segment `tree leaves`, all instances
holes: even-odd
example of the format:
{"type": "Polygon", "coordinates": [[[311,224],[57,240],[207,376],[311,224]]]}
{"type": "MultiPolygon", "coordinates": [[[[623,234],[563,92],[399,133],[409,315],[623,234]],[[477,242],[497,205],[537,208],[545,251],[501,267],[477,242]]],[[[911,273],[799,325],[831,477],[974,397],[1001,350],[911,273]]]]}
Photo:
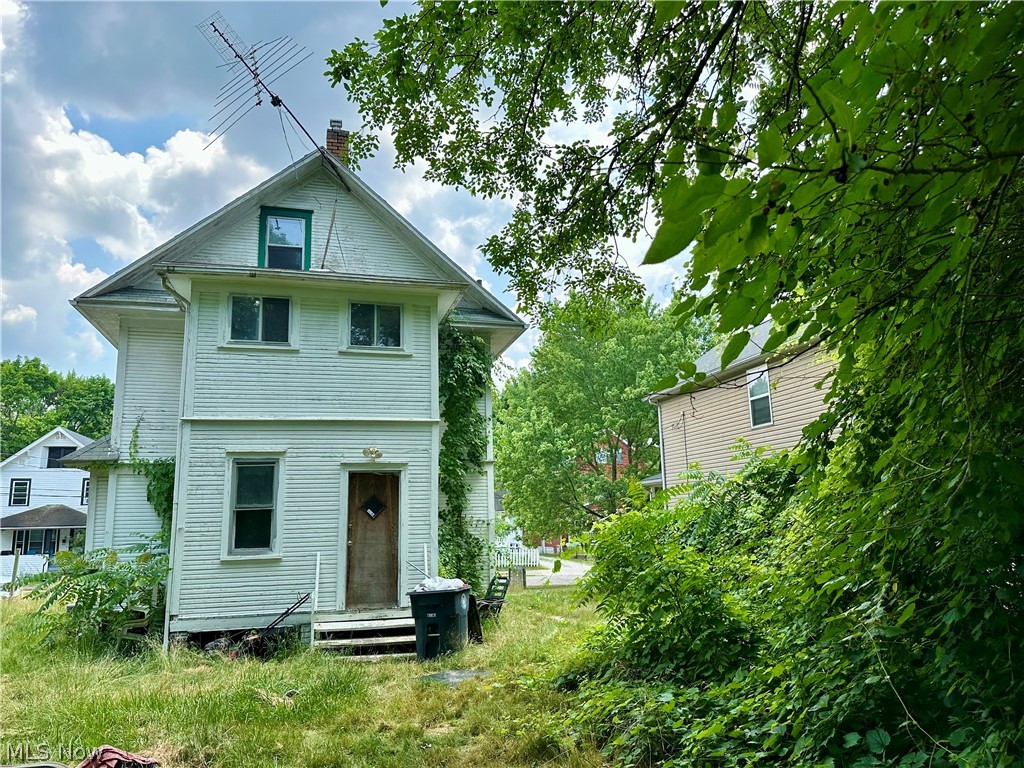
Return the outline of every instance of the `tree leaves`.
{"type": "Polygon", "coordinates": [[[700,174],[692,181],[683,176],[677,176],[666,189],[662,204],[662,208],[665,220],[659,228],[643,262],[647,264],[659,263],[676,255],[689,246],[696,238],[702,227],[702,214],[719,200],[725,188],[726,180],[719,174],[700,174]]]}

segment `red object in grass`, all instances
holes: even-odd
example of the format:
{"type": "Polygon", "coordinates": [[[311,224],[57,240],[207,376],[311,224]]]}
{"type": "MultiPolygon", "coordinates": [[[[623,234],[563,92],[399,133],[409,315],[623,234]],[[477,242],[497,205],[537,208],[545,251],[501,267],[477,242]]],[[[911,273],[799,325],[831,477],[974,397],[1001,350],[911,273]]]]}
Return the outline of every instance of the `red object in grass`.
{"type": "Polygon", "coordinates": [[[103,745],[94,750],[86,759],[79,764],[76,768],[144,768],[148,766],[157,766],[159,762],[154,759],[132,754],[108,745],[103,745]]]}

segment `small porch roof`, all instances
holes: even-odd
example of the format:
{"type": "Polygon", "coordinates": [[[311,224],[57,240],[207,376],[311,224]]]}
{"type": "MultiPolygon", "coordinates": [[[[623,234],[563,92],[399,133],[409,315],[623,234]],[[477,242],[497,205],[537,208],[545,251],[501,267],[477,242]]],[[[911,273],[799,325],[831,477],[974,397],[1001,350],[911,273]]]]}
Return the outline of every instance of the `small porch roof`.
{"type": "Polygon", "coordinates": [[[48,504],[29,510],[4,517],[0,521],[0,529],[15,530],[65,528],[85,528],[87,518],[86,514],[63,504],[48,504]]]}

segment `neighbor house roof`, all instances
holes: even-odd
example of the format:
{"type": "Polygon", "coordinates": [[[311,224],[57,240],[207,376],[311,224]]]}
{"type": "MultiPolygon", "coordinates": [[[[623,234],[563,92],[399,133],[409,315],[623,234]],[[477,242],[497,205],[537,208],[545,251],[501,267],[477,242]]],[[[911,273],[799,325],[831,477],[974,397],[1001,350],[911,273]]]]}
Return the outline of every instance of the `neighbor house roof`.
{"type": "MultiPolygon", "coordinates": [[[[726,367],[722,368],[722,357],[727,341],[717,345],[700,356],[695,362],[696,370],[707,374],[707,379],[698,387],[709,387],[729,379],[747,369],[764,362],[769,358],[780,358],[797,355],[803,351],[819,344],[818,339],[808,343],[788,344],[774,350],[768,356],[764,352],[764,347],[773,331],[773,324],[770,318],[750,330],[750,339],[736,358],[726,367]]],[[[679,394],[688,381],[680,380],[675,386],[654,392],[647,396],[648,401],[656,403],[666,398],[679,394]]]]}
{"type": "Polygon", "coordinates": [[[321,168],[327,169],[350,193],[373,213],[391,224],[409,248],[437,270],[442,279],[457,282],[464,287],[461,306],[468,311],[479,310],[486,312],[489,323],[493,324],[496,352],[503,351],[525,328],[523,321],[430,241],[367,185],[350,168],[330,156],[315,150],[291,165],[166,242],[136,261],[83,293],[72,301],[116,347],[118,341],[115,327],[100,316],[92,318],[89,307],[101,308],[109,301],[128,304],[161,304],[170,309],[173,303],[158,291],[140,289],[135,286],[154,273],[156,266],[187,262],[203,239],[219,234],[243,220],[255,208],[272,201],[277,194],[321,168]]]}
{"type": "Polygon", "coordinates": [[[56,434],[60,433],[67,438],[81,446],[85,446],[94,439],[81,434],[64,427],[56,427],[45,434],[36,440],[13,454],[2,462],[0,462],[0,467],[27,453],[56,434]]]}
{"type": "Polygon", "coordinates": [[[0,521],[0,528],[5,529],[75,528],[84,528],[86,524],[86,514],[63,504],[48,504],[29,510],[4,517],[0,521]]]}
{"type": "Polygon", "coordinates": [[[644,478],[639,483],[646,488],[657,488],[661,489],[663,486],[663,482],[661,472],[644,478]]]}
{"type": "Polygon", "coordinates": [[[103,463],[118,462],[120,452],[113,448],[110,434],[93,441],[61,459],[65,464],[86,465],[93,463],[103,463]]]}

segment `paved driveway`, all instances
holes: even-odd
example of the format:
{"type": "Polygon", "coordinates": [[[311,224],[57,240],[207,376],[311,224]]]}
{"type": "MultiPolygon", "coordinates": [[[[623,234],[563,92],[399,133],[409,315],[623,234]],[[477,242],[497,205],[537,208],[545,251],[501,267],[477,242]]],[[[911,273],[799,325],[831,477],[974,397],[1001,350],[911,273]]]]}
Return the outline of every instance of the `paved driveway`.
{"type": "Polygon", "coordinates": [[[526,571],[527,588],[548,585],[560,586],[575,584],[591,567],[590,563],[581,560],[561,559],[561,570],[557,573],[552,573],[551,569],[556,558],[544,556],[540,558],[542,569],[531,569],[526,571]]]}

